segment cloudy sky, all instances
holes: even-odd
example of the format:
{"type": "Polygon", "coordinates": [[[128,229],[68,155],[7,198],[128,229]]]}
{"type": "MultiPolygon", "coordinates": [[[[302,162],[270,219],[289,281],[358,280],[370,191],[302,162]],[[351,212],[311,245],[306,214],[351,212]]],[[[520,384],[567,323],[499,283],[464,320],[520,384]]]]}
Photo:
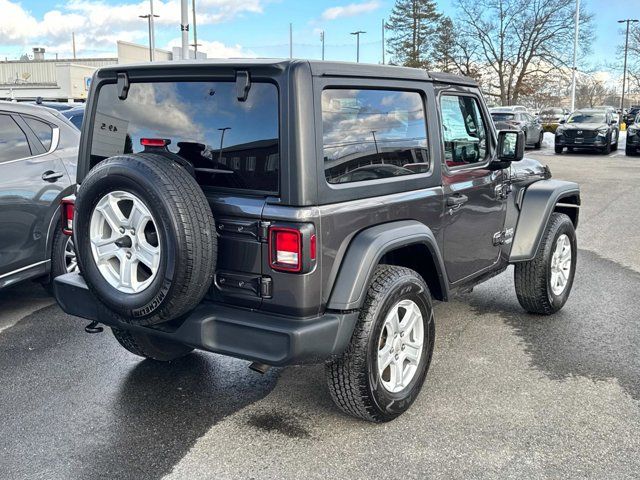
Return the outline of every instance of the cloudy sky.
{"type": "MultiPolygon", "coordinates": [[[[198,41],[211,57],[247,56],[284,57],[289,55],[288,36],[289,21],[294,25],[294,57],[321,58],[319,32],[324,29],[326,37],[326,59],[355,60],[355,40],[348,33],[355,30],[366,30],[361,39],[361,61],[377,63],[381,60],[381,20],[388,16],[393,5],[392,0],[196,0],[198,20],[198,41]]],[[[71,56],[71,34],[75,31],[78,54],[84,56],[114,56],[116,39],[146,44],[148,40],[147,22],[138,16],[149,12],[149,0],[73,0],[58,3],[54,0],[0,0],[0,58],[17,58],[35,46],[45,47],[51,59],[56,52],[60,57],[71,56]]],[[[623,39],[618,30],[617,19],[626,18],[632,13],[631,5],[638,4],[638,0],[582,0],[596,16],[597,36],[591,61],[598,68],[606,70],[606,63],[614,63],[617,47],[623,39]]],[[[160,16],[156,20],[157,47],[162,48],[179,45],[180,41],[179,23],[180,19],[179,0],[154,0],[154,13],[160,16]]],[[[447,14],[454,15],[453,0],[440,0],[437,5],[447,14]]]]}

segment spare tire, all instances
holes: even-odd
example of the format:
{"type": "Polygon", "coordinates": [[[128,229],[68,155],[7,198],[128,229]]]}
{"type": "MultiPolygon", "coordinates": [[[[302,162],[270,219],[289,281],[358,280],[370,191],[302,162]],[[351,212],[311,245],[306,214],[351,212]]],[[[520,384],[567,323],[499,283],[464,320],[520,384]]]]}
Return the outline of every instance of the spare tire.
{"type": "Polygon", "coordinates": [[[185,168],[166,155],[151,153],[140,153],[107,158],[91,170],[80,186],[77,194],[74,227],[75,241],[80,269],[89,288],[102,303],[129,323],[143,325],[162,323],[179,317],[189,312],[201,301],[212,282],[217,256],[217,238],[211,209],[199,185],[185,168]]]}

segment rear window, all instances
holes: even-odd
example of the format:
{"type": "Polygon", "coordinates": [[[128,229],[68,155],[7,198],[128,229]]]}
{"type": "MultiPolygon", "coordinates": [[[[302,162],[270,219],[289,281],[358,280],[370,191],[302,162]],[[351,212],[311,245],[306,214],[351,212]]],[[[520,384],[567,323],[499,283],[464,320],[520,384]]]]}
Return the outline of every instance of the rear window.
{"type": "Polygon", "coordinates": [[[509,113],[491,113],[493,120],[497,122],[502,121],[510,121],[515,119],[515,114],[509,113]]]}
{"type": "Polygon", "coordinates": [[[144,148],[140,143],[141,138],[159,138],[171,140],[168,149],[192,163],[195,168],[198,182],[204,186],[271,192],[278,191],[279,146],[278,91],[274,84],[253,82],[245,103],[238,101],[235,82],[157,82],[153,83],[132,83],[126,100],[119,100],[115,83],[101,86],[94,120],[91,153],[92,165],[107,157],[127,153],[141,152],[144,148]]]}

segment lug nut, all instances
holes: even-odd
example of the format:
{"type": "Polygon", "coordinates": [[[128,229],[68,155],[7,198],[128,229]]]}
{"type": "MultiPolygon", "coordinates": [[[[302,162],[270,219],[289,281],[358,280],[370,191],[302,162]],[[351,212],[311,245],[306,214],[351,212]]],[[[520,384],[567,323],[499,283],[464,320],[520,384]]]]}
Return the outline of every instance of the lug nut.
{"type": "Polygon", "coordinates": [[[401,350],[405,351],[403,350],[405,350],[405,345],[402,345],[401,350]]]}
{"type": "Polygon", "coordinates": [[[131,252],[127,252],[126,254],[126,258],[129,259],[131,259],[132,255],[131,252]]]}
{"type": "Polygon", "coordinates": [[[125,233],[125,231],[124,227],[120,227],[119,230],[120,233],[123,234],[125,233]]]}
{"type": "Polygon", "coordinates": [[[131,235],[135,235],[135,229],[131,229],[130,232],[131,235]]]}
{"type": "Polygon", "coordinates": [[[399,359],[399,355],[397,353],[395,356],[395,360],[398,360],[399,359]]]}

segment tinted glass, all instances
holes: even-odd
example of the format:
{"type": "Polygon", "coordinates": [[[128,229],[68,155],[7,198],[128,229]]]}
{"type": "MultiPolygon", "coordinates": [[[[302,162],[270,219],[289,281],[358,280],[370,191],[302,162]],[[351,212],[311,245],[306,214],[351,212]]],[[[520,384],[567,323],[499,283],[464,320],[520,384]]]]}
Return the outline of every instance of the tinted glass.
{"type": "Polygon", "coordinates": [[[31,117],[25,116],[23,118],[36,135],[44,147],[48,151],[51,147],[53,130],[49,124],[31,117]]]}
{"type": "Polygon", "coordinates": [[[540,112],[540,115],[561,115],[564,113],[562,109],[558,108],[555,108],[551,109],[545,109],[540,112]]]}
{"type": "Polygon", "coordinates": [[[83,117],[85,115],[81,114],[80,114],[70,117],[69,119],[73,125],[77,127],[79,129],[81,129],[82,125],[83,117]]]}
{"type": "Polygon", "coordinates": [[[567,123],[598,123],[602,124],[607,122],[607,116],[605,113],[593,112],[583,112],[577,111],[568,118],[567,123]]]}
{"type": "Polygon", "coordinates": [[[0,162],[28,157],[32,154],[25,134],[15,121],[9,115],[0,115],[0,162]]]}
{"type": "Polygon", "coordinates": [[[414,92],[380,90],[326,89],[322,93],[323,148],[324,153],[325,175],[328,182],[334,184],[383,179],[405,175],[428,172],[430,168],[427,145],[425,115],[421,94],[414,92]]]}
{"type": "Polygon", "coordinates": [[[511,113],[499,113],[495,112],[497,113],[491,113],[493,120],[497,122],[502,121],[511,121],[515,119],[516,119],[516,115],[511,113]]]}
{"type": "Polygon", "coordinates": [[[168,149],[189,161],[195,167],[198,183],[207,186],[275,192],[278,188],[279,154],[278,92],[274,84],[253,82],[245,102],[238,102],[235,82],[161,82],[155,83],[132,83],[127,98],[119,100],[114,83],[100,88],[96,115],[94,120],[91,152],[93,164],[109,156],[142,151],[141,138],[159,138],[171,140],[168,149]]]}
{"type": "Polygon", "coordinates": [[[484,162],[487,155],[487,131],[480,110],[478,102],[475,98],[466,96],[454,96],[446,95],[441,98],[442,125],[445,156],[445,161],[448,166],[453,167],[484,162]]]}

